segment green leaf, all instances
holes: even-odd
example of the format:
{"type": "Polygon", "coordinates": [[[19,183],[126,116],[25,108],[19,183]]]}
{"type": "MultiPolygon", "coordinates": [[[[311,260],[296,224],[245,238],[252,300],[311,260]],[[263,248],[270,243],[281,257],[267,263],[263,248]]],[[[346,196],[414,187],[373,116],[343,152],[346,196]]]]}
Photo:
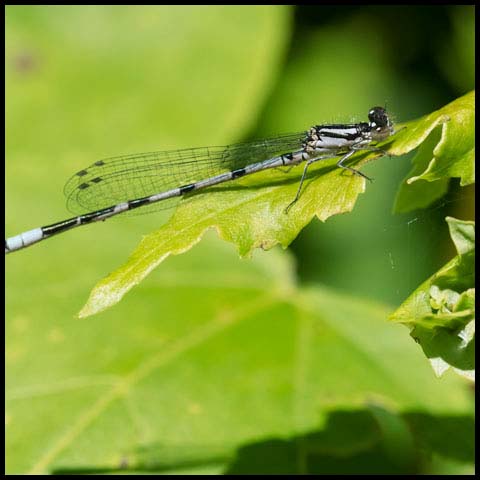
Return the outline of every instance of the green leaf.
{"type": "Polygon", "coordinates": [[[462,222],[447,216],[446,220],[448,223],[450,233],[456,249],[459,255],[467,255],[474,254],[475,250],[475,222],[469,221],[462,222]]]}
{"type": "MultiPolygon", "coordinates": [[[[299,201],[286,214],[285,209],[295,197],[303,165],[297,167],[290,173],[266,171],[238,181],[234,185],[213,187],[204,192],[193,195],[181,203],[172,218],[158,231],[145,237],[125,264],[96,285],[80,314],[82,317],[94,314],[117,303],[132,287],[136,285],[168,256],[183,253],[199,242],[207,229],[214,228],[223,239],[236,244],[240,255],[247,256],[256,248],[268,249],[277,244],[287,247],[304,227],[315,217],[323,221],[334,215],[352,210],[358,196],[365,188],[365,180],[336,167],[334,160],[311,166],[299,201]]],[[[463,104],[471,105],[473,97],[472,93],[420,120],[397,126],[400,132],[381,146],[392,155],[401,155],[415,148],[424,141],[435,127],[448,121],[452,125],[443,136],[441,151],[451,151],[452,132],[457,132],[459,127],[447,117],[447,112],[457,121],[463,104]]],[[[379,156],[373,152],[356,154],[353,164],[361,165],[379,156]]]]}
{"type": "MultiPolygon", "coordinates": [[[[232,246],[219,240],[211,233],[203,244],[186,255],[170,259],[137,294],[94,320],[81,321],[58,311],[62,301],[42,303],[46,291],[34,287],[39,278],[27,278],[32,303],[25,304],[21,291],[9,294],[9,310],[21,312],[7,324],[6,460],[8,473],[259,473],[428,473],[432,448],[422,427],[412,435],[408,415],[421,414],[433,424],[442,422],[446,412],[455,417],[450,426],[452,434],[441,450],[442,458],[461,461],[471,469],[474,455],[457,456],[457,432],[463,433],[462,442],[473,442],[473,430],[459,428],[473,423],[473,403],[463,381],[452,374],[439,382],[431,373],[416,345],[385,320],[389,307],[335,293],[322,287],[304,288],[296,285],[293,262],[281,249],[258,253],[251,262],[238,262],[232,246]],[[420,442],[426,445],[422,453],[411,447],[420,442]]],[[[65,281],[54,287],[60,299],[75,295],[78,285],[65,281]]]]}
{"type": "Polygon", "coordinates": [[[458,5],[450,9],[449,14],[451,18],[453,34],[448,40],[446,44],[438,49],[438,61],[439,65],[452,86],[456,88],[459,92],[470,90],[475,84],[475,5],[458,5]]]}
{"type": "Polygon", "coordinates": [[[454,414],[446,414],[434,416],[419,412],[408,412],[403,417],[417,441],[416,447],[418,451],[429,452],[430,464],[428,473],[444,475],[453,474],[471,474],[472,472],[467,466],[469,461],[475,457],[475,444],[469,440],[475,436],[475,417],[461,416],[454,414]]]}
{"type": "MultiPolygon", "coordinates": [[[[97,284],[80,316],[87,316],[98,312],[118,302],[124,294],[140,281],[168,256],[185,252],[200,240],[207,229],[214,227],[222,239],[235,243],[241,256],[250,255],[254,248],[268,249],[278,243],[285,247],[296,237],[298,233],[315,215],[324,220],[334,214],[351,210],[359,193],[363,192],[364,182],[360,177],[344,174],[340,169],[321,165],[320,169],[328,172],[316,179],[314,188],[306,187],[299,201],[293,206],[288,215],[283,211],[295,196],[298,186],[298,179],[285,179],[285,174],[278,172],[267,172],[255,176],[255,183],[251,180],[239,181],[236,187],[227,189],[220,187],[210,189],[209,194],[194,195],[189,202],[182,202],[169,222],[158,231],[145,237],[124,266],[117,270],[97,284]]],[[[315,169],[312,169],[308,184],[315,169]]]]}
{"type": "MultiPolygon", "coordinates": [[[[231,141],[246,133],[255,119],[278,74],[290,36],[291,8],[284,6],[211,6],[193,5],[188,8],[180,6],[143,6],[125,5],[114,7],[107,5],[43,6],[8,6],[6,59],[7,81],[10,94],[7,99],[15,123],[10,126],[15,147],[23,149],[26,138],[18,139],[13,133],[23,109],[37,128],[26,128],[27,138],[35,145],[39,130],[44,133],[45,141],[64,148],[71,156],[73,147],[79,150],[78,168],[100,155],[140,151],[135,149],[155,149],[197,145],[231,141]],[[62,120],[57,127],[69,139],[68,148],[64,139],[51,135],[51,128],[45,120],[45,111],[53,122],[58,114],[62,120]],[[211,122],[205,122],[207,110],[211,122]],[[93,141],[97,145],[82,145],[93,141]],[[75,127],[62,125],[72,122],[75,127]]],[[[70,174],[75,171],[73,165],[66,165],[70,174]]]]}
{"type": "MultiPolygon", "coordinates": [[[[66,217],[64,201],[60,193],[63,183],[75,172],[101,158],[130,153],[230,143],[247,134],[256,120],[279,74],[291,35],[292,8],[288,6],[205,6],[105,5],[33,6],[7,6],[5,63],[7,91],[6,195],[9,200],[6,229],[12,233],[31,229],[38,222],[52,223],[66,217]]],[[[98,240],[100,233],[83,229],[71,238],[67,249],[74,251],[98,240]]],[[[136,219],[123,228],[122,238],[130,235],[140,220],[136,219]]],[[[101,240],[106,245],[118,241],[118,233],[101,240]]],[[[135,239],[146,228],[137,225],[135,239]]]]}
{"type": "Polygon", "coordinates": [[[411,183],[407,183],[410,178],[418,176],[427,169],[432,157],[432,152],[440,139],[441,132],[436,128],[420,146],[415,156],[412,161],[413,167],[402,183],[397,193],[394,205],[393,212],[404,213],[417,209],[421,209],[427,207],[437,200],[441,198],[447,193],[450,181],[448,177],[432,182],[421,180],[411,183]]]}
{"type": "Polygon", "coordinates": [[[391,317],[393,321],[406,324],[411,330],[411,335],[421,346],[437,374],[442,375],[451,365],[458,374],[474,379],[475,305],[475,223],[471,221],[463,221],[447,217],[450,234],[455,245],[458,255],[416,289],[391,317]]]}
{"type": "Polygon", "coordinates": [[[473,91],[417,121],[408,123],[408,133],[424,141],[413,161],[412,169],[401,186],[396,199],[394,211],[405,212],[420,208],[424,208],[442,196],[447,190],[450,177],[458,177],[462,186],[471,184],[475,182],[474,163],[475,159],[474,126],[475,95],[473,91]],[[441,133],[435,130],[441,125],[441,133]]]}

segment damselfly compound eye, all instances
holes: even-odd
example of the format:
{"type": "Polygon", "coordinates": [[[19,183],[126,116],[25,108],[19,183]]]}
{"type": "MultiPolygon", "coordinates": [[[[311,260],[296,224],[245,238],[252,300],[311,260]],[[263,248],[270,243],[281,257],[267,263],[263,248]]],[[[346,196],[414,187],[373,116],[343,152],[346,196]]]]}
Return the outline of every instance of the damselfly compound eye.
{"type": "Polygon", "coordinates": [[[382,107],[377,106],[372,108],[369,112],[368,117],[370,121],[371,126],[383,128],[389,126],[389,118],[386,110],[382,107]]]}

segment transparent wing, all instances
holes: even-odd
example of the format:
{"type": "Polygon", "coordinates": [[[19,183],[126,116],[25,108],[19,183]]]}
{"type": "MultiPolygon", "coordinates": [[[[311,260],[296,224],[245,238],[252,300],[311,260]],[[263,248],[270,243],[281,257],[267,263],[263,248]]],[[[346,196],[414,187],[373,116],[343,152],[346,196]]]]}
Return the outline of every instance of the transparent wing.
{"type": "MultiPolygon", "coordinates": [[[[205,147],[127,155],[101,160],[78,172],[69,179],[64,188],[64,192],[67,199],[67,208],[74,213],[83,213],[103,208],[127,201],[155,194],[198,181],[254,163],[268,159],[280,154],[300,149],[306,132],[283,135],[273,138],[221,147],[205,147]]],[[[169,199],[147,207],[131,211],[139,214],[172,207],[179,199],[169,199]]]]}

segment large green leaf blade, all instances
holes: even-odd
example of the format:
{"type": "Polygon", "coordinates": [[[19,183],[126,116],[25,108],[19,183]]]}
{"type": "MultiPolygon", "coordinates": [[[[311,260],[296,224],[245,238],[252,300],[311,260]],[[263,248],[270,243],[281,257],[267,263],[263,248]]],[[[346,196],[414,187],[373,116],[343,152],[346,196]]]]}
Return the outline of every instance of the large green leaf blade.
{"type": "Polygon", "coordinates": [[[87,304],[81,311],[80,316],[88,316],[114,304],[130,289],[137,284],[154,268],[168,256],[182,253],[190,248],[200,240],[207,229],[212,228],[216,229],[220,237],[237,245],[240,256],[250,255],[254,248],[268,249],[279,242],[284,248],[295,238],[298,233],[315,215],[323,220],[334,214],[351,210],[359,193],[363,192],[363,180],[355,176],[346,175],[337,168],[316,180],[316,189],[306,187],[299,202],[286,215],[285,208],[295,196],[298,186],[297,181],[286,180],[284,174],[276,172],[266,172],[255,179],[261,183],[254,186],[239,187],[227,192],[220,188],[211,190],[208,194],[194,196],[191,200],[180,205],[174,215],[166,225],[156,232],[145,237],[124,266],[120,268],[99,283],[93,291],[87,304]]]}
{"type": "MultiPolygon", "coordinates": [[[[93,321],[66,317],[52,326],[56,305],[45,305],[43,316],[31,321],[36,303],[24,312],[24,331],[19,317],[9,327],[6,421],[8,473],[104,473],[120,471],[127,473],[222,473],[274,473],[285,466],[283,473],[359,473],[428,473],[432,446],[418,453],[412,446],[426,439],[422,430],[412,435],[408,416],[420,412],[431,426],[442,425],[446,411],[453,417],[450,436],[441,450],[442,458],[460,461],[471,470],[473,455],[459,457],[455,449],[460,433],[471,439],[472,432],[459,429],[462,424],[472,425],[470,397],[461,378],[451,375],[439,382],[414,344],[384,320],[389,307],[341,295],[320,287],[303,288],[296,285],[290,258],[278,249],[239,264],[232,247],[211,236],[190,254],[170,259],[152,278],[150,285],[121,305],[126,315],[119,317],[112,308],[93,321]]],[[[44,292],[32,289],[34,297],[44,292]]]]}

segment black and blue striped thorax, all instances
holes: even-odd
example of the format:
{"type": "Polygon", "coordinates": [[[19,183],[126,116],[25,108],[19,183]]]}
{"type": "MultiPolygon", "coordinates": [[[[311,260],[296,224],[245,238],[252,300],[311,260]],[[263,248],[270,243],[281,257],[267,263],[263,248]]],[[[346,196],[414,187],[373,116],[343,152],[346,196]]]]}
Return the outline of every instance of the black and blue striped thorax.
{"type": "Polygon", "coordinates": [[[354,124],[331,124],[314,126],[308,130],[303,146],[306,151],[333,150],[343,151],[349,148],[353,144],[360,141],[371,140],[370,134],[372,127],[365,122],[354,124]]]}
{"type": "Polygon", "coordinates": [[[365,122],[354,124],[344,124],[318,125],[311,128],[308,132],[307,137],[307,141],[314,141],[323,140],[326,138],[333,138],[353,141],[370,133],[372,128],[369,124],[365,122]]]}

